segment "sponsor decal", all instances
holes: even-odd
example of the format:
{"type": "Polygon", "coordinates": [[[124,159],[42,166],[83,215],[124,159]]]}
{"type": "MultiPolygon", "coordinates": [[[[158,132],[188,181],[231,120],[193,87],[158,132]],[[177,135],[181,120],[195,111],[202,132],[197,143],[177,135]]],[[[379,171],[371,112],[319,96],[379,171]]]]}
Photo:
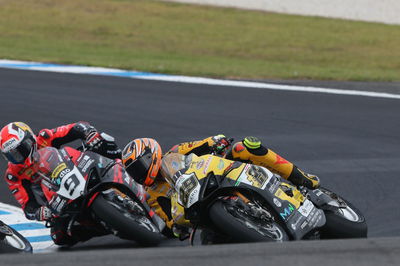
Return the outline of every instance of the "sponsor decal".
{"type": "Polygon", "coordinates": [[[197,171],[198,170],[203,167],[204,163],[204,159],[201,159],[201,160],[197,162],[196,167],[197,171]]]}
{"type": "Polygon", "coordinates": [[[94,159],[90,159],[82,169],[83,172],[86,172],[88,168],[95,160],[94,159]]]}
{"type": "MultiPolygon", "coordinates": [[[[87,155],[86,154],[80,162],[79,162],[78,167],[81,168],[84,166],[89,159],[90,157],[87,155]]],[[[78,159],[77,161],[79,161],[79,158],[78,159]]]]}
{"type": "Polygon", "coordinates": [[[12,190],[11,193],[14,194],[15,194],[19,191],[18,188],[16,188],[12,190]]]}
{"type": "Polygon", "coordinates": [[[239,144],[235,145],[234,150],[235,152],[239,153],[245,150],[245,148],[242,144],[238,143],[239,144]]]}
{"type": "Polygon", "coordinates": [[[303,222],[300,227],[302,228],[300,229],[303,229],[307,226],[308,222],[307,220],[303,222]]]}
{"type": "Polygon", "coordinates": [[[278,155],[276,155],[276,160],[275,164],[288,164],[289,162],[280,156],[278,155]]]}
{"type": "Polygon", "coordinates": [[[273,199],[274,204],[278,207],[281,207],[282,205],[280,201],[276,198],[273,199]]]}
{"type": "Polygon", "coordinates": [[[18,144],[18,143],[17,139],[13,138],[11,138],[11,139],[4,143],[2,147],[3,152],[8,152],[12,149],[16,147],[18,144]]]}
{"type": "Polygon", "coordinates": [[[67,168],[66,164],[64,163],[59,164],[56,168],[55,168],[51,174],[51,178],[57,178],[62,171],[67,168]]]}
{"type": "Polygon", "coordinates": [[[218,169],[221,170],[223,169],[225,165],[223,160],[221,158],[217,166],[218,169]]]}
{"type": "Polygon", "coordinates": [[[59,175],[59,179],[60,177],[62,179],[65,175],[71,171],[69,168],[65,168],[67,169],[62,170],[59,175]]]}
{"type": "Polygon", "coordinates": [[[280,214],[280,216],[283,218],[281,219],[287,220],[288,217],[292,214],[295,209],[295,207],[291,204],[289,203],[288,207],[285,208],[283,213],[282,211],[280,214]]]}
{"type": "Polygon", "coordinates": [[[202,172],[203,174],[207,174],[208,169],[210,164],[212,160],[212,159],[211,155],[210,157],[208,157],[205,163],[205,164],[204,168],[202,172]]]}

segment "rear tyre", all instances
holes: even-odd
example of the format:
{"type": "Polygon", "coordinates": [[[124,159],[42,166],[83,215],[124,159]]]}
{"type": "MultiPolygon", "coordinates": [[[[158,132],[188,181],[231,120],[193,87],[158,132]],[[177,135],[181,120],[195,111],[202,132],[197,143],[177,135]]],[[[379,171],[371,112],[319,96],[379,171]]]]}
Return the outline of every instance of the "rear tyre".
{"type": "Polygon", "coordinates": [[[360,211],[349,202],[341,197],[330,191],[326,189],[321,188],[320,190],[327,194],[335,200],[331,205],[337,205],[337,208],[334,210],[324,210],[326,218],[326,223],[321,230],[321,238],[325,239],[344,238],[367,238],[368,229],[365,217],[363,215],[360,211]]]}
{"type": "Polygon", "coordinates": [[[93,212],[100,220],[105,222],[107,226],[111,227],[122,238],[136,241],[138,244],[146,246],[153,246],[159,244],[162,237],[157,227],[153,224],[151,220],[141,213],[134,213],[114,202],[108,200],[101,194],[99,194],[94,201],[91,206],[93,212]]]}
{"type": "Polygon", "coordinates": [[[278,242],[287,241],[288,237],[284,229],[277,223],[271,219],[263,219],[257,218],[249,214],[245,206],[243,209],[243,204],[232,204],[232,201],[217,200],[210,208],[209,212],[210,218],[214,224],[224,235],[228,236],[230,242],[256,242],[271,241],[278,242]]]}

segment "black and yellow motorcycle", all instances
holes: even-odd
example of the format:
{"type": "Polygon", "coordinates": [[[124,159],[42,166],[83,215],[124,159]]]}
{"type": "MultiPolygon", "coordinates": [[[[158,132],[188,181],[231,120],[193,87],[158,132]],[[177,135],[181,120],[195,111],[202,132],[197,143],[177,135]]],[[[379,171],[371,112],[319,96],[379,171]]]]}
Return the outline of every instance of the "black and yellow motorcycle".
{"type": "Polygon", "coordinates": [[[175,190],[171,200],[171,214],[176,224],[198,228],[214,232],[224,239],[223,242],[236,242],[279,241],[310,239],[345,238],[358,238],[367,237],[367,225],[364,217],[359,210],[350,203],[330,190],[322,188],[313,190],[302,187],[296,187],[288,181],[260,166],[229,160],[212,155],[204,155],[199,157],[193,154],[186,156],[175,153],[164,155],[161,171],[162,175],[175,190]]]}

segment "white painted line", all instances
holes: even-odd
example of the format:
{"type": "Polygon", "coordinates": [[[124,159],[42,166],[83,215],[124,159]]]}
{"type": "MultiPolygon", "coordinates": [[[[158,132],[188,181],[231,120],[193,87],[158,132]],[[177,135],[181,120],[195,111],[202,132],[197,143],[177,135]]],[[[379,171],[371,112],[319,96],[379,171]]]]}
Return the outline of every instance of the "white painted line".
{"type": "Polygon", "coordinates": [[[32,62],[8,60],[0,60],[0,68],[6,68],[30,70],[64,73],[72,73],[98,75],[111,76],[125,77],[137,79],[154,80],[161,81],[186,83],[195,84],[202,84],[218,86],[224,86],[262,89],[284,91],[289,91],[315,93],[320,93],[340,95],[361,96],[368,97],[394,99],[400,99],[400,95],[398,94],[353,90],[346,90],[315,87],[291,85],[285,85],[246,81],[225,80],[208,78],[172,75],[168,75],[152,73],[133,71],[128,71],[119,69],[81,66],[70,66],[32,62]]]}

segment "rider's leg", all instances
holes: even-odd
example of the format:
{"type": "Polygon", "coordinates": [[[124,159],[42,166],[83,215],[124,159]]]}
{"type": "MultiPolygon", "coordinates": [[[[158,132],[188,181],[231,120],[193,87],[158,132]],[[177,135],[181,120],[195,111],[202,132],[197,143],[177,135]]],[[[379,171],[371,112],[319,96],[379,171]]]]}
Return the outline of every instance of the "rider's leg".
{"type": "Polygon", "coordinates": [[[317,188],[319,185],[319,179],[314,175],[307,174],[292,163],[283,158],[270,149],[269,149],[262,145],[261,141],[255,137],[247,137],[240,142],[235,143],[225,157],[228,159],[246,162],[265,167],[296,185],[302,185],[311,188],[317,188]]]}

